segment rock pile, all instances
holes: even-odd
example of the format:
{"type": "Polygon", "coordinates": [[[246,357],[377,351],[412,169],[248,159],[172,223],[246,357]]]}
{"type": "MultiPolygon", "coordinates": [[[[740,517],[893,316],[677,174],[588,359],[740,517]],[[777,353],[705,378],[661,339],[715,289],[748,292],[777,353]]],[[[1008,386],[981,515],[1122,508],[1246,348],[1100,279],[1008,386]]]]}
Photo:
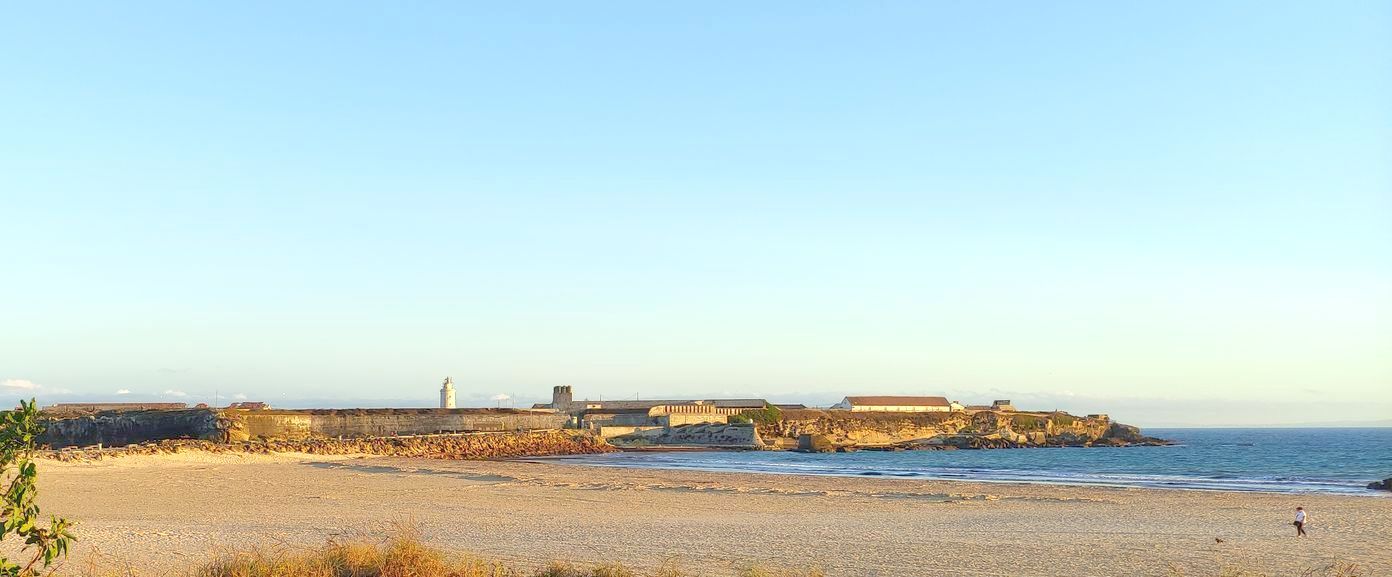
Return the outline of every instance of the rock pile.
{"type": "Polygon", "coordinates": [[[275,440],[222,443],[196,439],[168,440],[110,448],[91,447],[50,451],[43,456],[62,461],[97,460],[115,456],[165,454],[195,451],[218,453],[243,453],[258,454],[294,452],[325,455],[358,454],[460,460],[494,459],[533,456],[589,454],[611,452],[617,450],[601,438],[577,431],[549,430],[520,432],[448,434],[412,436],[333,439],[275,440]]]}

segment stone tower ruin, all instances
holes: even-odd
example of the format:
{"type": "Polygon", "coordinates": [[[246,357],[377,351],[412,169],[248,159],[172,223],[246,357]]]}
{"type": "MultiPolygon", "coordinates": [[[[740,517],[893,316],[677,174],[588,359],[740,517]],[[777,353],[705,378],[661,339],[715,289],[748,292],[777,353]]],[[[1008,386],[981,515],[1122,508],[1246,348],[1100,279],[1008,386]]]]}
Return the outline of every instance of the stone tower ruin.
{"type": "Polygon", "coordinates": [[[568,385],[553,386],[551,407],[558,412],[568,412],[573,402],[572,387],[568,385]]]}

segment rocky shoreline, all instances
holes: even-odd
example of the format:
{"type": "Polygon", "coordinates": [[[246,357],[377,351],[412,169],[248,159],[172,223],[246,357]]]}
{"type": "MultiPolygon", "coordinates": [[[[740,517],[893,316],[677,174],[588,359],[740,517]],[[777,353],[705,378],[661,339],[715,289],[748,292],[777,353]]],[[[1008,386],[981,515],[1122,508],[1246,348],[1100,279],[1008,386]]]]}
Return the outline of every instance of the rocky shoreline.
{"type": "Polygon", "coordinates": [[[840,452],[860,450],[938,450],[1108,446],[1115,447],[1168,445],[1169,441],[1143,435],[1138,428],[1112,421],[1103,414],[1080,417],[1061,412],[1033,413],[982,411],[971,413],[855,413],[809,410],[783,411],[778,420],[759,425],[759,435],[770,447],[812,452],[840,452]]]}
{"type": "Polygon", "coordinates": [[[1109,439],[1105,439],[1095,442],[1051,443],[1037,444],[1026,442],[1018,442],[1001,438],[990,438],[979,436],[946,436],[933,439],[932,442],[914,441],[881,445],[835,445],[816,438],[812,440],[810,446],[793,449],[802,452],[835,452],[924,450],[933,451],[972,450],[1099,447],[1166,446],[1174,443],[1162,439],[1148,438],[1144,441],[1132,442],[1109,439]]]}

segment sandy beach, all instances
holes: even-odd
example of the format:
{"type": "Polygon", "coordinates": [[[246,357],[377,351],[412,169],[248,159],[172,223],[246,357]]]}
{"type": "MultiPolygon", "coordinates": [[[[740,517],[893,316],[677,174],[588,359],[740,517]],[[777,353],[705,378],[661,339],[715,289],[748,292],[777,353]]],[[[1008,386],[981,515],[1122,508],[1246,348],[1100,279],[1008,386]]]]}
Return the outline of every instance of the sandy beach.
{"type": "Polygon", "coordinates": [[[1128,489],[614,469],[530,461],[510,462],[420,460],[378,457],[268,456],[186,453],[175,455],[130,457],[91,463],[43,462],[40,469],[43,511],[77,520],[79,538],[69,568],[92,563],[134,567],[140,575],[173,575],[232,547],[303,547],[385,529],[393,522],[413,524],[432,545],[528,565],[559,559],[584,563],[616,560],[639,570],[670,560],[699,575],[727,575],[748,564],[795,568],[818,567],[833,576],[988,576],[1169,575],[1172,565],[1190,576],[1216,575],[1221,567],[1240,567],[1273,575],[1292,575],[1337,559],[1359,563],[1367,576],[1392,575],[1392,498],[1128,489]],[[1310,538],[1296,540],[1289,519],[1298,504],[1311,512],[1310,538]]]}

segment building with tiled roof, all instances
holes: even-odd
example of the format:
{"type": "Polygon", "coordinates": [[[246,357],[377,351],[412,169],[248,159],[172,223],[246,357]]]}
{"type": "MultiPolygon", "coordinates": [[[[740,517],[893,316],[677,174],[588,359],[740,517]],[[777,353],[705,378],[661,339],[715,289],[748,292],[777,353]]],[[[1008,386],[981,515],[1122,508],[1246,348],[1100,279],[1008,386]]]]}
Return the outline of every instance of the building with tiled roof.
{"type": "Polygon", "coordinates": [[[833,405],[831,409],[861,412],[873,411],[880,412],[948,412],[952,410],[952,404],[947,398],[939,396],[847,396],[839,403],[833,405]]]}

